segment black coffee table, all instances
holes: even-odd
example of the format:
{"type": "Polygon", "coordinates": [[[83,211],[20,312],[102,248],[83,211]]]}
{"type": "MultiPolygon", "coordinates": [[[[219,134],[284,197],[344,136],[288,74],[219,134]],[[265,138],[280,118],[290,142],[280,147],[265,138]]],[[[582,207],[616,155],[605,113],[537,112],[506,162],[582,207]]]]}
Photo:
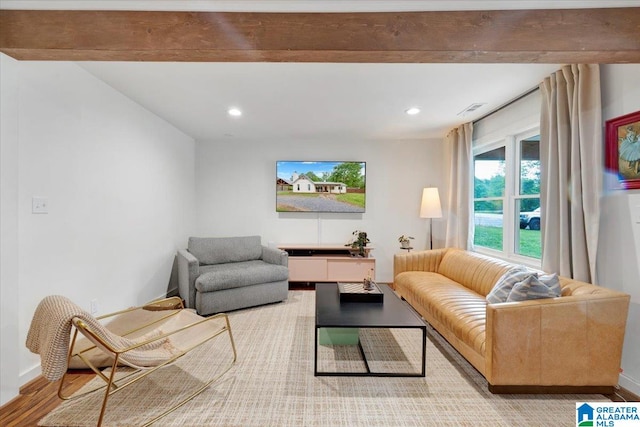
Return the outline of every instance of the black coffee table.
{"type": "Polygon", "coordinates": [[[340,302],[337,283],[316,283],[316,310],[315,333],[314,362],[314,376],[377,376],[400,377],[425,377],[426,348],[427,328],[426,324],[408,304],[400,299],[387,285],[378,285],[384,294],[384,303],[354,302],[340,302]],[[318,353],[319,333],[321,328],[391,328],[422,329],[422,360],[420,373],[397,373],[371,372],[366,357],[364,350],[359,340],[357,341],[367,372],[318,372],[318,353]]]}

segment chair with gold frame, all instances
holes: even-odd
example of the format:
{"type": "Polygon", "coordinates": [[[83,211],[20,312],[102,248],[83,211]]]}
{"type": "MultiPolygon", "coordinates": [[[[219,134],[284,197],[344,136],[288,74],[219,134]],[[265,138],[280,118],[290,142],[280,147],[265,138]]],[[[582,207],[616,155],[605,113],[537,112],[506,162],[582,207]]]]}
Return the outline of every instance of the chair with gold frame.
{"type": "Polygon", "coordinates": [[[181,299],[176,297],[155,301],[144,306],[127,309],[95,318],[65,297],[55,295],[46,297],[37,308],[27,338],[27,348],[41,356],[43,376],[51,381],[60,380],[58,395],[63,400],[77,399],[101,389],[105,389],[97,425],[102,425],[109,397],[159,369],[171,365],[186,354],[226,332],[229,338],[231,350],[230,360],[212,378],[205,380],[188,396],[144,424],[149,425],[172,412],[202,392],[231,368],[238,358],[228,316],[224,313],[205,318],[184,307],[181,299]],[[89,368],[106,384],[81,394],[65,395],[64,390],[69,368],[89,368]],[[120,367],[128,367],[126,374],[120,377],[116,375],[120,367]],[[99,368],[110,367],[110,372],[106,375],[99,368]]]}

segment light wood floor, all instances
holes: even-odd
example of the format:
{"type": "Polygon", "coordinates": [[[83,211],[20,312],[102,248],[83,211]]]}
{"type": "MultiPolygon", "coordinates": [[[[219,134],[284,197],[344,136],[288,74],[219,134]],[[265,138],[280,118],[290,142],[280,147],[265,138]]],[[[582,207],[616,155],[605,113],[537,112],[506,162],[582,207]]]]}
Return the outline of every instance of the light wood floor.
{"type": "MultiPolygon", "coordinates": [[[[38,421],[62,402],[57,395],[59,382],[51,383],[41,376],[20,388],[20,395],[0,408],[0,426],[7,427],[17,426],[24,427],[37,426],[38,421]]],[[[66,393],[72,393],[78,390],[96,376],[90,371],[79,371],[69,375],[66,389],[66,393]]]]}

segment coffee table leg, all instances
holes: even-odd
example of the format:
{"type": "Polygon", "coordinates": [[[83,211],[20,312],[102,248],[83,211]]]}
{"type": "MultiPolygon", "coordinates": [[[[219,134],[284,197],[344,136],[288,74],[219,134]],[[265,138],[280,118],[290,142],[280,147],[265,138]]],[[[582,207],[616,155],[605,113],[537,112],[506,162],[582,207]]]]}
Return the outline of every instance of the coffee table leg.
{"type": "Polygon", "coordinates": [[[426,353],[427,333],[427,328],[425,327],[423,328],[422,329],[423,334],[422,355],[422,369],[421,376],[424,377],[426,376],[426,353]]]}
{"type": "Polygon", "coordinates": [[[361,354],[362,359],[364,362],[366,369],[367,373],[371,373],[371,371],[365,354],[364,350],[362,346],[361,341],[358,341],[358,347],[361,354]]]}
{"type": "Polygon", "coordinates": [[[318,338],[319,329],[317,326],[315,329],[315,333],[314,354],[314,376],[318,376],[318,342],[319,336],[318,338]]]}

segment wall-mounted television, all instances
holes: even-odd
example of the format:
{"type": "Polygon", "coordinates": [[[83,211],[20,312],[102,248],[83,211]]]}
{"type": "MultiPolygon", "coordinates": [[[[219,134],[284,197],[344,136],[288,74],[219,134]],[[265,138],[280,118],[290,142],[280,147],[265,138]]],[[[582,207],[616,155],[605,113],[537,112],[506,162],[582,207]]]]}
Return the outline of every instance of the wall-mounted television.
{"type": "Polygon", "coordinates": [[[276,212],[325,212],[348,213],[364,213],[366,197],[366,162],[348,161],[276,161],[276,212]]]}

